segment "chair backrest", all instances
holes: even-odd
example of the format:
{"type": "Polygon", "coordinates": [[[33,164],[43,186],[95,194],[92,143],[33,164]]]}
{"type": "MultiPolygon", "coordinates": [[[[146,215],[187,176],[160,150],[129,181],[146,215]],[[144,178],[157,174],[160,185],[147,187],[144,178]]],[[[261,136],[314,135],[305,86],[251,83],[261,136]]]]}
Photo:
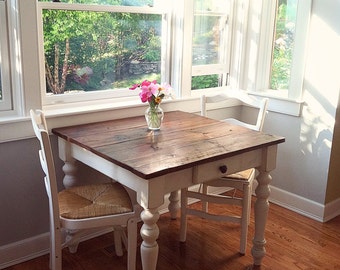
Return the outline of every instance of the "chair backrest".
{"type": "Polygon", "coordinates": [[[45,186],[49,200],[50,215],[51,223],[52,228],[58,224],[59,224],[59,216],[58,195],[58,191],[56,177],[54,162],[50,140],[44,114],[41,110],[30,110],[30,114],[34,132],[40,143],[39,157],[42,169],[45,174],[44,181],[45,179],[45,186]]]}
{"type": "Polygon", "coordinates": [[[255,124],[246,123],[237,119],[225,119],[221,121],[223,121],[243,126],[257,131],[261,131],[263,127],[265,117],[267,110],[268,99],[264,98],[260,100],[254,98],[250,96],[246,93],[240,90],[238,91],[232,91],[209,96],[203,95],[201,97],[201,116],[207,116],[207,104],[212,103],[217,103],[232,99],[236,99],[242,102],[244,105],[256,108],[258,111],[257,119],[255,124]]]}

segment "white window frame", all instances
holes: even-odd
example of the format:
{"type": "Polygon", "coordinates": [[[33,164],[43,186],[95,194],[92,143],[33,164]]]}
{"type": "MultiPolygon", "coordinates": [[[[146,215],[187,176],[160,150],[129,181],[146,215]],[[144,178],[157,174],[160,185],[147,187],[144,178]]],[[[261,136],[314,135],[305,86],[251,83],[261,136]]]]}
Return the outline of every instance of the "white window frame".
{"type": "Polygon", "coordinates": [[[1,38],[0,41],[0,55],[1,73],[2,99],[0,99],[0,111],[8,111],[13,109],[12,96],[11,82],[10,77],[11,72],[10,69],[10,61],[9,54],[10,56],[9,47],[9,35],[8,31],[9,27],[8,10],[8,3],[4,0],[0,0],[0,34],[1,38]]]}
{"type": "Polygon", "coordinates": [[[164,82],[169,82],[170,75],[169,68],[166,64],[165,59],[169,59],[170,51],[169,41],[170,37],[171,14],[170,9],[171,6],[166,4],[160,5],[158,1],[155,1],[155,7],[141,7],[119,6],[94,5],[78,4],[71,4],[48,2],[38,2],[37,5],[38,9],[37,14],[38,27],[40,67],[41,94],[43,107],[48,108],[49,105],[54,106],[57,104],[59,107],[66,106],[73,106],[78,103],[84,102],[95,103],[102,99],[105,102],[127,102],[131,101],[131,97],[135,98],[139,93],[136,91],[129,91],[126,89],[102,90],[82,93],[55,95],[46,95],[46,89],[43,40],[42,9],[69,10],[83,11],[106,12],[119,12],[134,13],[155,14],[162,15],[163,21],[162,27],[163,25],[162,33],[166,33],[162,37],[162,53],[161,67],[163,71],[161,81],[164,82]]]}
{"type": "MultiPolygon", "coordinates": [[[[222,58],[227,62],[222,64],[192,65],[192,48],[193,44],[192,39],[194,16],[194,0],[185,0],[183,6],[183,30],[186,34],[183,38],[183,46],[182,48],[183,54],[181,66],[181,83],[179,87],[181,88],[181,97],[196,97],[200,96],[204,93],[208,93],[214,91],[224,89],[226,86],[230,72],[231,52],[232,35],[230,32],[228,38],[225,39],[226,42],[221,50],[226,50],[222,58]],[[222,86],[212,88],[191,90],[192,76],[213,75],[211,74],[224,74],[223,79],[222,86]],[[188,74],[192,75],[188,76],[188,74]]],[[[222,12],[215,12],[216,17],[225,15],[226,23],[229,27],[229,31],[233,31],[233,12],[235,0],[230,0],[230,13],[226,14],[222,12]]],[[[214,12],[209,13],[214,15],[214,12]]]]}
{"type": "Polygon", "coordinates": [[[20,42],[19,38],[20,29],[18,7],[18,0],[0,0],[1,8],[0,20],[1,50],[2,71],[3,89],[4,100],[0,104],[0,119],[6,122],[24,116],[24,108],[22,88],[22,78],[21,57],[20,42]]]}
{"type": "Polygon", "coordinates": [[[297,20],[296,23],[294,49],[291,67],[291,76],[288,90],[274,90],[269,88],[269,82],[274,34],[273,35],[275,20],[276,6],[277,0],[273,1],[262,0],[262,5],[258,5],[258,1],[250,1],[251,6],[249,16],[250,23],[257,21],[257,30],[254,31],[254,25],[248,25],[248,39],[246,49],[249,53],[244,52],[243,55],[246,59],[240,84],[242,88],[247,89],[251,94],[269,97],[270,101],[268,106],[270,110],[296,116],[300,115],[303,102],[303,85],[304,71],[306,59],[306,45],[308,34],[309,21],[311,14],[311,0],[298,0],[297,20]],[[251,40],[258,40],[255,47],[251,40]],[[256,72],[252,72],[249,70],[256,70],[256,72]]]}

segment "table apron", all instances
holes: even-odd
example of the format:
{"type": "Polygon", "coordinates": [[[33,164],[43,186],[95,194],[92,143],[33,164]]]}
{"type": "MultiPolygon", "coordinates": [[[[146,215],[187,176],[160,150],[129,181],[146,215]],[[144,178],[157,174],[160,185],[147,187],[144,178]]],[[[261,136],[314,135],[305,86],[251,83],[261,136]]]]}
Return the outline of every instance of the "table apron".
{"type": "MultiPolygon", "coordinates": [[[[275,169],[275,161],[270,164],[270,167],[266,165],[269,161],[267,156],[272,152],[276,154],[276,146],[272,147],[266,147],[246,152],[233,156],[195,166],[193,170],[193,183],[201,183],[232,174],[246,169],[253,168],[264,168],[270,170],[275,169]]],[[[270,155],[271,157],[275,158],[275,155],[270,155]]]]}
{"type": "Polygon", "coordinates": [[[59,153],[59,157],[66,163],[74,163],[75,159],[97,170],[107,176],[119,182],[137,192],[137,200],[139,204],[145,208],[154,208],[158,207],[164,203],[164,195],[170,192],[174,191],[200,183],[204,182],[249,168],[263,168],[270,170],[274,169],[276,163],[275,159],[277,145],[246,152],[238,155],[211,162],[174,172],[150,179],[144,179],[125,169],[89,151],[84,148],[58,137],[59,153]],[[226,166],[228,171],[221,173],[220,166],[226,166]],[[266,166],[270,163],[270,167],[266,166]]]}

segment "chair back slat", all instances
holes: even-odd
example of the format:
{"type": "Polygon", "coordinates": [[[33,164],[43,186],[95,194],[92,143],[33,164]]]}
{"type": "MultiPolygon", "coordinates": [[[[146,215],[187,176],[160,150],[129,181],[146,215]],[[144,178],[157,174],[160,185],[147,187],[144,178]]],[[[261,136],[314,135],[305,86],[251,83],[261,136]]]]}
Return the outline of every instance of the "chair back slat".
{"type": "Polygon", "coordinates": [[[207,116],[207,104],[214,103],[219,103],[224,102],[228,100],[233,99],[240,101],[244,105],[252,107],[258,109],[258,113],[255,124],[246,123],[238,119],[225,119],[221,121],[228,122],[246,127],[257,131],[261,131],[263,127],[264,123],[265,116],[267,112],[268,99],[266,98],[259,100],[250,96],[245,92],[241,90],[236,91],[230,91],[213,95],[201,95],[201,116],[207,116]]]}
{"type": "Polygon", "coordinates": [[[51,227],[59,226],[60,219],[59,214],[58,195],[58,191],[56,177],[54,162],[50,140],[48,132],[45,118],[43,112],[40,110],[32,111],[31,109],[30,114],[33,128],[34,132],[40,143],[39,158],[43,172],[44,172],[45,176],[44,178],[46,191],[49,198],[50,217],[51,221],[51,227]]]}

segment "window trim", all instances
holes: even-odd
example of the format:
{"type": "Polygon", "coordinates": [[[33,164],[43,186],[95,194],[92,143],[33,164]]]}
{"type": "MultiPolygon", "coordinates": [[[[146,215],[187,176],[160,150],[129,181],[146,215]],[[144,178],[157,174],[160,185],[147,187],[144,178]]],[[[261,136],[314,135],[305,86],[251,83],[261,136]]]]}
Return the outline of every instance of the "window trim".
{"type": "Polygon", "coordinates": [[[278,90],[268,89],[269,81],[271,61],[272,47],[274,36],[273,32],[275,24],[276,8],[277,0],[268,2],[262,0],[262,8],[256,8],[252,0],[251,4],[249,20],[256,18],[259,20],[258,29],[254,31],[248,25],[248,40],[246,50],[250,52],[255,50],[258,52],[256,56],[244,53],[243,56],[249,58],[243,68],[244,73],[240,84],[241,88],[248,89],[250,94],[268,97],[270,100],[268,105],[268,109],[273,111],[296,116],[300,115],[304,103],[303,98],[303,88],[304,72],[306,60],[306,46],[308,38],[309,23],[311,14],[312,0],[298,0],[297,18],[295,36],[295,45],[292,59],[291,74],[292,74],[288,90],[278,90]],[[258,47],[254,49],[250,41],[251,37],[255,39],[258,47]],[[250,66],[256,62],[256,72],[250,73],[251,68],[250,66]]]}
{"type": "Polygon", "coordinates": [[[22,83],[23,78],[22,71],[22,65],[21,42],[20,35],[21,31],[20,18],[19,0],[3,0],[6,4],[6,18],[7,16],[6,27],[4,24],[5,32],[4,34],[7,39],[7,54],[5,58],[9,61],[8,64],[8,68],[4,77],[7,77],[9,87],[7,88],[8,92],[8,98],[11,97],[11,103],[7,110],[0,110],[0,119],[6,121],[11,119],[15,119],[24,115],[24,97],[22,83]]]}
{"type": "Polygon", "coordinates": [[[181,68],[182,73],[181,74],[182,78],[180,87],[182,88],[181,95],[183,97],[194,97],[201,93],[206,92],[208,89],[198,89],[192,90],[192,76],[199,76],[219,74],[223,74],[223,81],[221,86],[210,89],[219,90],[223,89],[226,85],[230,76],[231,51],[232,35],[233,9],[235,0],[230,0],[229,13],[217,11],[215,12],[198,12],[198,14],[207,15],[213,15],[223,17],[225,18],[228,29],[228,37],[225,37],[225,42],[221,51],[225,50],[221,59],[226,63],[217,64],[195,65],[192,64],[193,42],[192,37],[194,26],[194,18],[195,14],[194,5],[194,0],[185,0],[182,7],[183,9],[183,29],[184,33],[188,33],[183,38],[183,52],[186,52],[182,57],[183,62],[181,68]]]}

